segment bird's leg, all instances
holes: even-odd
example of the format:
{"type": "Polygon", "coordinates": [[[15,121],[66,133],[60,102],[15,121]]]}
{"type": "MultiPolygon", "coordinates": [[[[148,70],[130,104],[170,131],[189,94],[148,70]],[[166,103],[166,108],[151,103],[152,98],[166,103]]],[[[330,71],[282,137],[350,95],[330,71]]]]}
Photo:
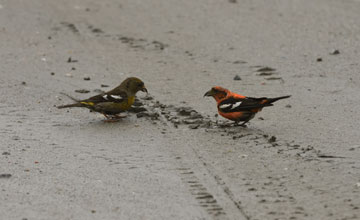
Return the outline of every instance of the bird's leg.
{"type": "Polygon", "coordinates": [[[243,123],[238,126],[244,127],[247,127],[246,123],[249,121],[244,121],[243,123]]]}
{"type": "Polygon", "coordinates": [[[106,114],[102,114],[106,117],[106,121],[105,119],[104,122],[109,123],[116,122],[120,120],[117,118],[110,117],[110,116],[106,114]]]}
{"type": "Polygon", "coordinates": [[[237,121],[234,123],[234,127],[235,126],[247,127],[246,124],[249,120],[245,121],[243,123],[239,124],[239,121],[237,121]]]}

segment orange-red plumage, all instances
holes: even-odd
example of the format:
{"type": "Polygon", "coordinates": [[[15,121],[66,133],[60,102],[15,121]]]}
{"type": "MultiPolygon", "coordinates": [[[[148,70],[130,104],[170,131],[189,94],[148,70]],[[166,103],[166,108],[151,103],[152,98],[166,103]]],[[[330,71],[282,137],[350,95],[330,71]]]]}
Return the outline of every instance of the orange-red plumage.
{"type": "Polygon", "coordinates": [[[234,93],[227,89],[223,88],[219,86],[216,86],[207,92],[206,92],[204,96],[211,96],[215,99],[217,103],[218,113],[222,116],[228,119],[237,122],[235,123],[244,122],[240,125],[243,125],[253,118],[257,112],[261,111],[263,107],[272,106],[275,101],[282,99],[288,98],[291,96],[285,96],[274,98],[269,98],[265,97],[257,98],[248,97],[238,94],[234,93]]]}

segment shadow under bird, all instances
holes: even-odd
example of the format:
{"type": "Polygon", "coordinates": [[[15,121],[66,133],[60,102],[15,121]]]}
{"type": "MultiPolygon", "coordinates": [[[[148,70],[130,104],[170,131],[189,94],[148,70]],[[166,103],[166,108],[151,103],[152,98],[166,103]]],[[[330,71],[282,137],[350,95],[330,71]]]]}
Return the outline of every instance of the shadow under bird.
{"type": "Polygon", "coordinates": [[[234,121],[236,125],[245,126],[245,124],[254,118],[255,114],[262,110],[263,107],[273,106],[272,102],[273,103],[281,99],[289,98],[291,96],[283,96],[275,98],[270,98],[264,97],[258,98],[248,97],[238,94],[234,93],[227,89],[223,88],[219,86],[216,86],[207,92],[206,92],[204,96],[210,96],[214,98],[217,103],[218,113],[225,118],[234,121]],[[240,125],[239,122],[244,122],[240,125]]]}
{"type": "Polygon", "coordinates": [[[138,91],[148,92],[145,86],[143,81],[138,78],[134,77],[129,77],[123,81],[120,85],[113,89],[105,93],[93,96],[87,99],[81,100],[77,100],[69,96],[69,97],[75,101],[75,103],[56,107],[60,109],[64,108],[81,107],[87,108],[93,111],[98,112],[104,115],[108,119],[112,120],[117,119],[124,117],[118,114],[126,111],[130,109],[133,104],[135,100],[135,96],[138,91]]]}

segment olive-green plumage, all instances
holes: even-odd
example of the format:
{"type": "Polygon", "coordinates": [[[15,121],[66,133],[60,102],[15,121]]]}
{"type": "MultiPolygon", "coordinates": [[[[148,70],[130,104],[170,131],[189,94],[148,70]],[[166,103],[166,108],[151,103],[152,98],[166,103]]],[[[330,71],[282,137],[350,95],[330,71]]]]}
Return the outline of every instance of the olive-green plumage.
{"type": "Polygon", "coordinates": [[[80,107],[84,107],[89,109],[93,111],[101,113],[108,117],[108,115],[116,115],[128,110],[131,107],[135,100],[135,96],[138,91],[148,92],[144,85],[143,81],[135,77],[129,77],[122,82],[119,86],[105,93],[90,97],[90,98],[82,100],[76,100],[72,98],[77,103],[60,106],[56,107],[60,109],[63,108],[80,107]]]}

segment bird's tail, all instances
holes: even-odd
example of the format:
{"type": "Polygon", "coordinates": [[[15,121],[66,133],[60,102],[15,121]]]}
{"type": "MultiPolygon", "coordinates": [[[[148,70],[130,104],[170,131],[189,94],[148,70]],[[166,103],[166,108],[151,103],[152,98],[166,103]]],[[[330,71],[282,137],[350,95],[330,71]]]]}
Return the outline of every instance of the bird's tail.
{"type": "Polygon", "coordinates": [[[60,94],[67,96],[67,97],[76,102],[77,103],[64,105],[60,106],[58,106],[56,107],[60,109],[65,108],[77,107],[81,107],[83,106],[80,102],[80,100],[73,97],[67,94],[61,92],[60,94]]]}
{"type": "Polygon", "coordinates": [[[283,99],[291,97],[289,94],[288,96],[284,96],[273,98],[269,98],[267,103],[270,104],[277,101],[281,99],[283,99]]]}

